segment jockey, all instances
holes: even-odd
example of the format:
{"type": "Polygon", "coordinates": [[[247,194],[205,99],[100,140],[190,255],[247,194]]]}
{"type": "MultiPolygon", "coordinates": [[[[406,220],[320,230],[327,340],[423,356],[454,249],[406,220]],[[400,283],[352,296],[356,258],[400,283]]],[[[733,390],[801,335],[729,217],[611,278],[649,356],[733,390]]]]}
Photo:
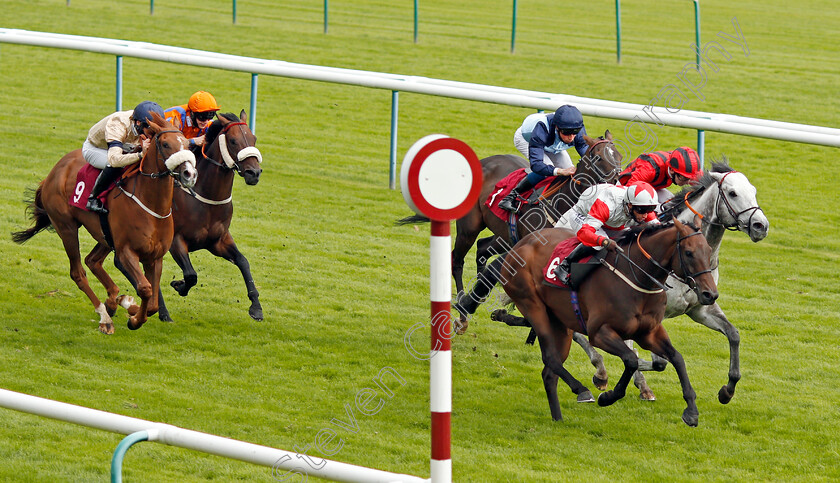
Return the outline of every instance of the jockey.
{"type": "Polygon", "coordinates": [[[654,212],[657,205],[655,192],[652,186],[645,182],[638,182],[626,187],[608,184],[598,184],[587,189],[581,196],[578,202],[562,216],[554,226],[574,230],[580,243],[561,263],[556,270],[557,279],[567,285],[570,273],[571,263],[594,253],[603,248],[613,252],[618,248],[613,238],[625,229],[648,222],[659,223],[654,212]]]}
{"type": "Polygon", "coordinates": [[[189,99],[187,104],[172,107],[165,110],[165,118],[181,131],[190,141],[190,147],[197,146],[202,146],[204,142],[204,135],[208,127],[212,124],[212,120],[219,108],[214,97],[210,93],[203,91],[197,91],[189,99]]]}
{"type": "Polygon", "coordinates": [[[674,195],[665,188],[673,184],[683,186],[696,179],[701,175],[699,156],[696,151],[689,147],[681,147],[671,152],[659,151],[643,154],[630,163],[619,175],[619,184],[626,186],[639,181],[647,182],[656,190],[659,203],[664,203],[674,195]]]}
{"type": "Polygon", "coordinates": [[[152,118],[152,111],[163,117],[163,109],[157,103],[150,101],[143,101],[132,110],[116,112],[102,119],[91,128],[82,148],[83,158],[92,166],[101,170],[94,184],[86,205],[88,211],[107,214],[107,210],[98,197],[115,179],[121,172],[122,168],[139,161],[145,153],[150,144],[151,140],[144,136],[152,118]]]}
{"type": "Polygon", "coordinates": [[[567,150],[573,146],[581,157],[589,148],[583,137],[586,133],[582,115],[575,106],[565,105],[558,108],[554,114],[537,113],[528,116],[514,134],[514,145],[530,162],[531,172],[504,198],[499,203],[499,208],[512,212],[517,211],[514,203],[519,195],[532,188],[548,176],[571,176],[576,171],[567,150]]]}

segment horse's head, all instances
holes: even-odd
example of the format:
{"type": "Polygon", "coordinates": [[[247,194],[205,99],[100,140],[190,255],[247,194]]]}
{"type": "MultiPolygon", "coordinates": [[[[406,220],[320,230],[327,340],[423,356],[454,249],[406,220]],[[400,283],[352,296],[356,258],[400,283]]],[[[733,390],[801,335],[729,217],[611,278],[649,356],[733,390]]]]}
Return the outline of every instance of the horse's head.
{"type": "Polygon", "coordinates": [[[670,263],[675,276],[694,290],[700,303],[704,305],[710,305],[714,303],[718,296],[717,286],[711,273],[711,258],[712,250],[705,238],[696,226],[689,224],[684,224],[675,218],[672,220],[677,232],[676,249],[670,263]]]}
{"type": "Polygon", "coordinates": [[[152,120],[149,125],[153,133],[152,143],[145,157],[154,159],[154,170],[163,173],[165,169],[168,173],[177,178],[184,187],[189,188],[194,186],[197,179],[196,162],[194,154],[189,149],[189,142],[182,132],[164,119],[159,114],[152,112],[152,120]]]}
{"type": "MultiPolygon", "coordinates": [[[[244,178],[247,185],[257,185],[262,171],[261,165],[262,157],[260,151],[255,147],[256,137],[247,125],[248,117],[243,109],[238,117],[231,113],[225,113],[217,115],[218,121],[213,123],[207,133],[208,143],[216,143],[219,151],[218,155],[226,168],[235,170],[238,174],[244,178]]],[[[215,156],[216,145],[212,149],[215,156]]]]}
{"type": "Polygon", "coordinates": [[[603,183],[615,184],[621,168],[622,155],[616,148],[612,141],[612,135],[608,129],[604,136],[597,138],[583,137],[589,148],[578,164],[575,179],[588,186],[603,183]]]}
{"type": "Polygon", "coordinates": [[[714,163],[712,171],[707,174],[716,181],[719,192],[716,204],[715,213],[720,223],[729,228],[740,230],[749,235],[752,242],[758,242],[767,236],[769,228],[769,221],[758,204],[756,196],[757,191],[744,174],[733,170],[724,163],[714,163]]]}

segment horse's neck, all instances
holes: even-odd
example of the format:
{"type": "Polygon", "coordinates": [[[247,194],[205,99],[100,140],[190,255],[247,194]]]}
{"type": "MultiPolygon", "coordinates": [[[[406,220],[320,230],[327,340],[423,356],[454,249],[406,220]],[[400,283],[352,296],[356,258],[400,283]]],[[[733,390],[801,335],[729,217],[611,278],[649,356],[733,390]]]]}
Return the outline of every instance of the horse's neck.
{"type": "MultiPolygon", "coordinates": [[[[709,245],[712,249],[712,265],[716,267],[719,249],[726,229],[720,225],[720,220],[717,211],[717,206],[720,188],[718,183],[714,183],[704,190],[704,192],[695,201],[689,201],[694,209],[703,216],[701,223],[701,230],[709,245]]],[[[677,218],[684,223],[693,222],[696,215],[689,209],[686,206],[677,218]]]]}
{"type": "MultiPolygon", "coordinates": [[[[676,238],[677,236],[676,227],[662,229],[648,236],[643,235],[638,240],[638,244],[650,255],[651,259],[669,271],[673,270],[671,264],[676,246],[676,238]]],[[[656,267],[653,262],[643,255],[640,250],[632,250],[639,253],[633,257],[635,262],[656,279],[662,282],[667,278],[668,273],[656,267]]]]}
{"type": "Polygon", "coordinates": [[[233,170],[225,168],[215,163],[222,163],[221,154],[217,142],[214,142],[208,154],[212,159],[212,161],[205,158],[203,154],[198,156],[197,169],[199,174],[194,190],[202,196],[210,199],[217,200],[225,199],[231,195],[234,178],[234,174],[233,170]]]}
{"type": "Polygon", "coordinates": [[[158,154],[156,149],[153,147],[147,151],[146,157],[142,162],[140,172],[135,178],[136,182],[133,194],[138,197],[143,204],[153,211],[161,214],[166,213],[171,209],[174,184],[174,180],[171,176],[165,175],[168,170],[164,165],[158,166],[158,154]]]}

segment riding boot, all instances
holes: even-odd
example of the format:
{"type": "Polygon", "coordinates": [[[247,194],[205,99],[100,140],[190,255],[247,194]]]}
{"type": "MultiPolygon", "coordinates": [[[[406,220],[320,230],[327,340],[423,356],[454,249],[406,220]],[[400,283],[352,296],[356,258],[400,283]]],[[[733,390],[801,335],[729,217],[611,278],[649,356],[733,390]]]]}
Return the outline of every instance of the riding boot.
{"type": "Polygon", "coordinates": [[[87,210],[96,213],[107,214],[108,212],[101,200],[99,200],[99,196],[118,176],[121,172],[121,168],[105,167],[99,174],[93,186],[86,205],[87,210]]]}
{"type": "Polygon", "coordinates": [[[597,249],[581,243],[559,264],[555,271],[555,273],[557,280],[568,286],[571,273],[571,265],[572,263],[585,257],[597,253],[597,249]]]}
{"type": "Polygon", "coordinates": [[[517,208],[514,204],[522,193],[526,192],[534,186],[529,181],[527,177],[524,177],[517,185],[507,196],[500,201],[498,207],[503,210],[511,212],[516,212],[517,208]]]}

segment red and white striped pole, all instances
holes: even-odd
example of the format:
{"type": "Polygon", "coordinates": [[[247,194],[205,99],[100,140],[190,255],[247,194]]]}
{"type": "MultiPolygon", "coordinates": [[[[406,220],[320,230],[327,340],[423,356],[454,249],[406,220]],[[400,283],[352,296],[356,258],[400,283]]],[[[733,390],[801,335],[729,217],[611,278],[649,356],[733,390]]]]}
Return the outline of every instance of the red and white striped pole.
{"type": "Polygon", "coordinates": [[[450,426],[452,401],[451,308],[451,246],[450,221],[464,216],[477,202],[483,178],[481,164],[473,150],[463,142],[441,135],[429,135],[416,142],[407,152],[401,170],[401,185],[404,198],[409,206],[417,213],[431,219],[430,258],[431,340],[430,367],[431,453],[430,471],[432,483],[450,483],[452,478],[450,426]]]}
{"type": "Polygon", "coordinates": [[[432,221],[430,241],[430,279],[431,325],[430,383],[431,435],[431,482],[450,482],[452,474],[450,447],[451,381],[452,358],[450,341],[452,332],[450,299],[451,295],[451,258],[450,253],[451,241],[449,221],[432,221]]]}

